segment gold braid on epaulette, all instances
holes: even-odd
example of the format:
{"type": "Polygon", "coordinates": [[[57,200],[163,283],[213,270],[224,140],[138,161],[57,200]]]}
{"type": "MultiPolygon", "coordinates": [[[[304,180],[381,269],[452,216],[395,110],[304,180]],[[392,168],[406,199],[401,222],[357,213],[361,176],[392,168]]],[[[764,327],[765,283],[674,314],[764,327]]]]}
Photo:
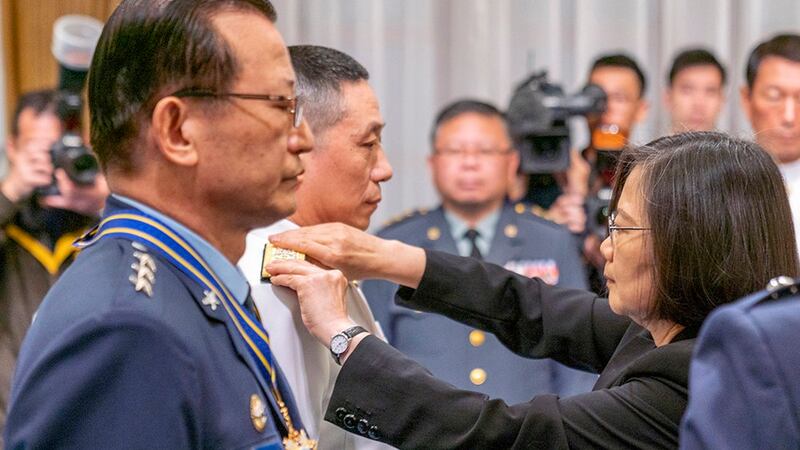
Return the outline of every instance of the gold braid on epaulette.
{"type": "Polygon", "coordinates": [[[546,220],[552,221],[551,216],[548,210],[541,207],[537,205],[533,205],[529,207],[523,203],[519,202],[514,205],[514,209],[516,213],[521,215],[528,211],[533,215],[542,218],[546,220]]]}
{"type": "Polygon", "coordinates": [[[419,208],[417,209],[407,210],[393,217],[386,221],[382,224],[382,228],[385,228],[417,215],[423,215],[428,214],[429,210],[425,208],[419,208]]]}

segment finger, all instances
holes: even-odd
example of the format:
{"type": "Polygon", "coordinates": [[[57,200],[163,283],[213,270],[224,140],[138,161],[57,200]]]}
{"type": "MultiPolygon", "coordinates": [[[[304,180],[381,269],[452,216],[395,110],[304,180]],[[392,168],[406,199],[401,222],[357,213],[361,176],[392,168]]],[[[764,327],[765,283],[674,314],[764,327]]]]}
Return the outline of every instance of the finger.
{"type": "Polygon", "coordinates": [[[300,260],[282,260],[280,261],[274,261],[268,264],[266,268],[269,273],[273,276],[285,274],[300,275],[308,276],[315,273],[319,273],[324,270],[306,261],[300,260]]]}
{"type": "Polygon", "coordinates": [[[286,287],[296,291],[298,286],[302,281],[302,277],[294,275],[286,274],[280,275],[273,275],[270,279],[270,283],[276,286],[286,287]]]}
{"type": "Polygon", "coordinates": [[[304,227],[297,229],[289,230],[270,236],[270,240],[275,243],[280,242],[296,242],[304,245],[308,241],[320,243],[327,240],[326,238],[329,234],[327,231],[327,224],[317,225],[304,227]]]}
{"type": "Polygon", "coordinates": [[[331,266],[329,266],[318,260],[308,255],[306,255],[306,261],[307,261],[312,264],[325,270],[330,270],[335,269],[331,266]]]}
{"type": "Polygon", "coordinates": [[[63,169],[60,168],[55,170],[54,175],[55,180],[56,178],[56,183],[60,192],[63,196],[68,198],[72,196],[78,188],[76,184],[71,180],[67,174],[63,169]]]}
{"type": "Polygon", "coordinates": [[[305,254],[313,258],[329,265],[330,249],[328,245],[319,242],[306,232],[300,233],[295,233],[296,229],[292,231],[270,236],[269,241],[278,247],[291,249],[305,254]]]}
{"type": "Polygon", "coordinates": [[[61,195],[48,195],[42,197],[41,201],[43,205],[49,208],[64,209],[69,209],[69,203],[66,198],[61,195]]]}
{"type": "Polygon", "coordinates": [[[56,180],[59,184],[74,186],[74,184],[69,177],[64,169],[60,168],[54,170],[54,176],[56,180]]]}

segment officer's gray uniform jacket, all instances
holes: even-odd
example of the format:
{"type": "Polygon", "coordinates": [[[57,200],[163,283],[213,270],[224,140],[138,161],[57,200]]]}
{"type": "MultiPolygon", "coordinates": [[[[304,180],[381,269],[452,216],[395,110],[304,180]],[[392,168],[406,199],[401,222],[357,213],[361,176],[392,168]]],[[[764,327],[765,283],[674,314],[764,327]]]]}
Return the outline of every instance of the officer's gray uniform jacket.
{"type": "MultiPolygon", "coordinates": [[[[527,401],[536,394],[547,393],[566,395],[589,391],[597,379],[596,375],[572,369],[550,360],[527,359],[514,354],[491,335],[436,314],[424,313],[398,306],[393,302],[397,286],[388,282],[371,280],[363,283],[363,291],[377,320],[393,346],[427,368],[435,376],[459,388],[480,392],[513,404],[527,401]]],[[[586,279],[576,240],[566,229],[533,214],[531,208],[522,204],[505,204],[501,212],[486,261],[501,265],[513,271],[531,277],[537,276],[550,284],[586,289],[586,279]]],[[[458,254],[443,208],[430,211],[420,210],[378,232],[381,238],[393,239],[424,248],[458,254]]]]}

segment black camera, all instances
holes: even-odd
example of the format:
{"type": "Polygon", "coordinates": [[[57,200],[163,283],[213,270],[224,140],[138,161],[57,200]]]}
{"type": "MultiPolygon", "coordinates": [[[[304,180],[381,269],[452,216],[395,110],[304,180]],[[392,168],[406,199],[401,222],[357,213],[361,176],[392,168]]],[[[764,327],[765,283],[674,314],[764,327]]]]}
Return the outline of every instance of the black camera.
{"type": "MultiPolygon", "coordinates": [[[[53,45],[53,53],[59,63],[59,81],[56,113],[64,128],[63,135],[50,147],[50,155],[54,169],[63,169],[70,179],[78,185],[89,185],[93,184],[99,172],[99,165],[94,155],[86,145],[82,136],[82,121],[83,103],[81,94],[88,72],[89,65],[103,24],[86,16],[63,16],[57,20],[54,26],[53,45]]],[[[59,192],[54,180],[52,184],[39,190],[41,195],[58,195],[59,192]]]]}
{"type": "Polygon", "coordinates": [[[549,174],[564,171],[569,167],[571,143],[567,119],[574,116],[589,116],[602,114],[606,110],[607,96],[600,86],[588,84],[580,91],[572,95],[566,95],[560,85],[548,83],[546,70],[531,75],[516,88],[512,96],[507,113],[510,134],[521,157],[520,172],[530,174],[549,174]]]}
{"type": "Polygon", "coordinates": [[[594,151],[589,185],[590,194],[586,201],[587,219],[587,232],[597,235],[603,240],[607,234],[608,219],[610,212],[610,202],[613,192],[613,187],[617,168],[618,156],[627,143],[627,130],[621,130],[617,125],[603,125],[598,127],[593,131],[590,148],[594,151]]]}
{"type": "Polygon", "coordinates": [[[63,169],[71,180],[79,185],[92,185],[99,171],[98,162],[89,148],[85,145],[82,135],[81,117],[82,113],[82,99],[79,91],[74,91],[62,88],[59,93],[59,99],[57,109],[57,113],[64,127],[64,133],[53,145],[50,150],[51,159],[54,167],[63,169]]]}

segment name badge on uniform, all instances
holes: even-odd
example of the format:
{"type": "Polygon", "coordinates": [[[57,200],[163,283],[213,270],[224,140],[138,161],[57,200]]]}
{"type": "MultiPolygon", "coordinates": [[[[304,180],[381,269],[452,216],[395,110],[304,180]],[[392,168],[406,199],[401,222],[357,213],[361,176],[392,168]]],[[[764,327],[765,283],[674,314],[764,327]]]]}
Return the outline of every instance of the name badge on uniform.
{"type": "Polygon", "coordinates": [[[530,278],[537,277],[549,284],[554,285],[558,283],[560,274],[557,263],[552,259],[539,259],[535,260],[524,260],[510,261],[504,265],[505,268],[518,274],[530,278]]]}

